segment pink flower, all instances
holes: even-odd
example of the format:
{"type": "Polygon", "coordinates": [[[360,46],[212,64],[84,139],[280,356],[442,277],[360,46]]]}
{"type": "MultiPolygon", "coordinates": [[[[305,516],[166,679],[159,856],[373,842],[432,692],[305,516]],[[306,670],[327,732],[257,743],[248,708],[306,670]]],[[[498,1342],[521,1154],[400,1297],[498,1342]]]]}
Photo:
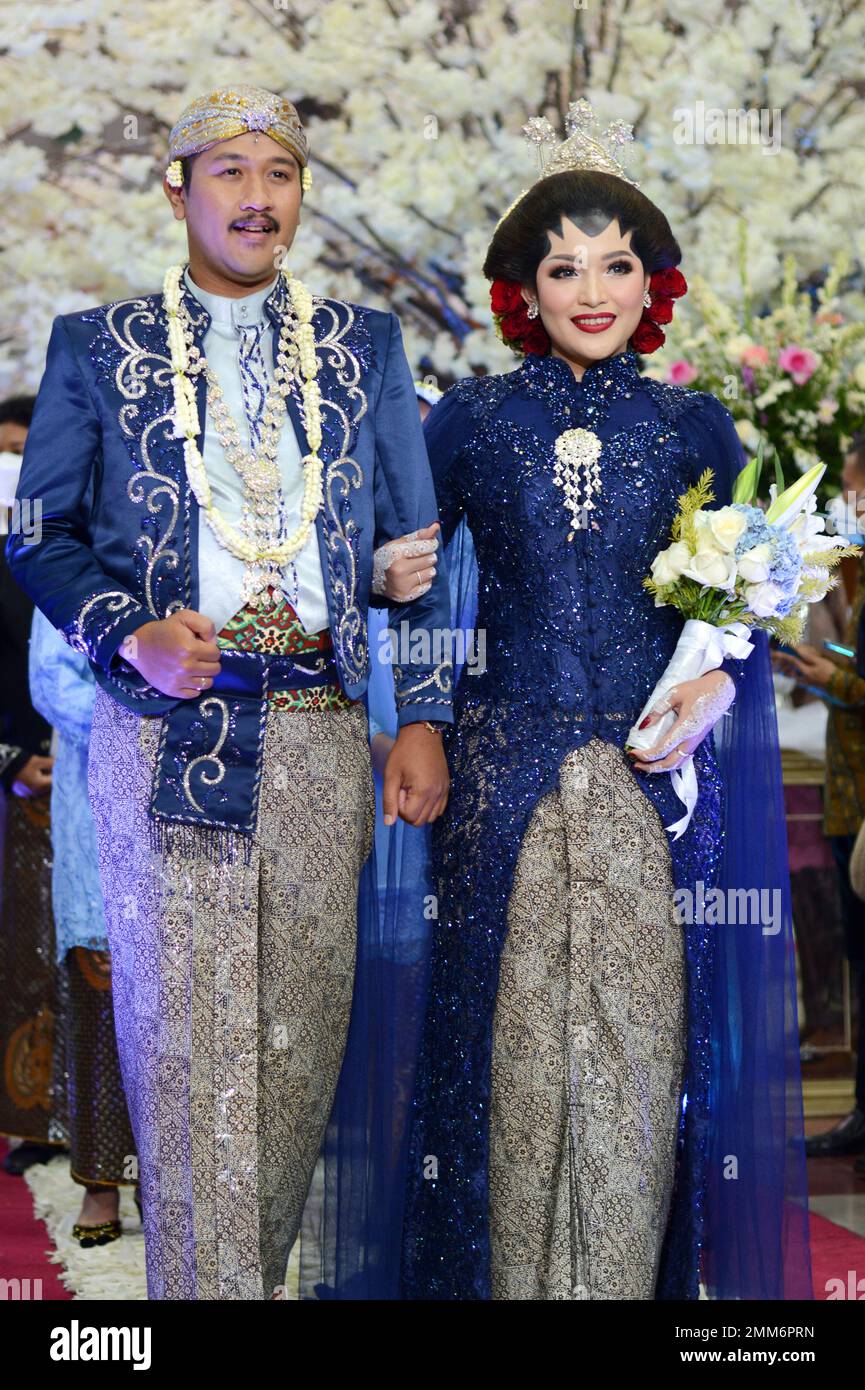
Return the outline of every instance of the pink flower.
{"type": "Polygon", "coordinates": [[[690,384],[699,374],[697,369],[685,359],[679,359],[671,364],[667,373],[667,383],[684,386],[690,384]]]}
{"type": "Polygon", "coordinates": [[[741,357],[742,363],[751,367],[764,366],[769,362],[769,352],[763,345],[748,345],[743,351],[741,357]]]}
{"type": "Polygon", "coordinates": [[[780,351],[778,359],[778,366],[791,375],[795,383],[800,386],[807,382],[818,366],[818,356],[809,350],[794,346],[790,346],[780,351]]]}

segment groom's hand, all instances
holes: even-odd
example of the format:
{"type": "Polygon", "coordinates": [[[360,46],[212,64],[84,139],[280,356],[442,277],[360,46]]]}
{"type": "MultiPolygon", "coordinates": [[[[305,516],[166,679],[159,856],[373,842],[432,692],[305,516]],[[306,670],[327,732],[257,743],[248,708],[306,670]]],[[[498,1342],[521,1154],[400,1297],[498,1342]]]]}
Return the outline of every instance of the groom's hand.
{"type": "Polygon", "coordinates": [[[212,685],[214,676],[220,672],[219,648],[215,641],[215,627],[211,619],[196,611],[183,609],[164,619],[147,622],[127,637],[118,651],[144,678],[151,685],[165,695],[187,698],[194,697],[212,685]]]}
{"type": "Polygon", "coordinates": [[[426,728],[422,722],[402,726],[386,763],[383,782],[383,808],[385,825],[393,825],[398,815],[411,825],[422,826],[436,819],[446,808],[450,785],[449,773],[442,745],[441,735],[426,728]]]}

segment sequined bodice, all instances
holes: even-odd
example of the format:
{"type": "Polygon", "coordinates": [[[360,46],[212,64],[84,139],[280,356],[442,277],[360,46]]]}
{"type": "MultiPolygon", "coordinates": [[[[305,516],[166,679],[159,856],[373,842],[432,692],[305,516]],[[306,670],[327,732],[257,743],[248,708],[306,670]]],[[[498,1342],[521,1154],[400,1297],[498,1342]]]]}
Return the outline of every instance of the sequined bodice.
{"type": "Polygon", "coordinates": [[[435,442],[431,448],[440,507],[446,533],[464,511],[478,557],[478,628],[486,630],[486,675],[463,676],[463,695],[551,704],[596,727],[609,719],[625,721],[638,711],[669,658],[682,624],[673,608],[658,609],[642,583],[658,550],[667,545],[679,494],[693,481],[697,461],[688,437],[675,428],[678,416],[701,401],[701,395],[640,378],[631,352],[592,365],[579,383],[563,358],[531,356],[512,374],[460,382],[449,394],[460,404],[459,444],[446,470],[437,468],[435,442]],[[555,479],[556,439],[574,428],[592,431],[601,440],[597,489],[575,527],[555,479]]]}

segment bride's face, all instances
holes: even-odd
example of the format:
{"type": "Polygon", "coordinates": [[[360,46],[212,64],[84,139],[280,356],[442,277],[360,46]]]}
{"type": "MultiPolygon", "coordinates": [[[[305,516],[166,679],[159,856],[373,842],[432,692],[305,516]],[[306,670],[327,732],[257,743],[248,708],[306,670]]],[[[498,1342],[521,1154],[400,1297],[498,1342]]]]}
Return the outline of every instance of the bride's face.
{"type": "Polygon", "coordinates": [[[631,232],[623,236],[615,219],[597,236],[590,236],[568,219],[562,221],[562,235],[549,231],[550,250],[537,268],[537,296],[526,286],[522,292],[528,302],[537,297],[541,320],[552,342],[551,352],[583,366],[623,351],[642,317],[644,293],[650,281],[640,260],[630,248],[631,232]]]}

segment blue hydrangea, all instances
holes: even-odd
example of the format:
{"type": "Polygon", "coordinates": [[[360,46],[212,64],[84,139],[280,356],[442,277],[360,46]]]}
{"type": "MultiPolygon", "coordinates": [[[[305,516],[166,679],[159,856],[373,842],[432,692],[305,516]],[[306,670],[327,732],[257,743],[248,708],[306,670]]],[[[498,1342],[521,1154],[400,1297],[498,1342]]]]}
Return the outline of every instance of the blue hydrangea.
{"type": "Polygon", "coordinates": [[[743,504],[732,504],[732,509],[741,513],[746,517],[746,526],[737,542],[734,553],[737,558],[749,550],[760,544],[771,542],[772,529],[766,522],[764,513],[758,508],[743,504]]]}
{"type": "Polygon", "coordinates": [[[788,532],[774,527],[769,527],[772,534],[771,545],[771,557],[769,565],[769,580],[785,590],[794,590],[798,584],[801,569],[801,558],[795,541],[788,532]]]}
{"type": "Polygon", "coordinates": [[[744,504],[732,504],[733,509],[743,514],[746,520],[745,528],[737,541],[734,553],[737,560],[748,551],[761,544],[767,544],[770,550],[767,579],[788,595],[779,605],[779,615],[786,616],[794,605],[801,569],[801,559],[796,542],[787,531],[767,522],[764,513],[761,509],[744,504]]]}

